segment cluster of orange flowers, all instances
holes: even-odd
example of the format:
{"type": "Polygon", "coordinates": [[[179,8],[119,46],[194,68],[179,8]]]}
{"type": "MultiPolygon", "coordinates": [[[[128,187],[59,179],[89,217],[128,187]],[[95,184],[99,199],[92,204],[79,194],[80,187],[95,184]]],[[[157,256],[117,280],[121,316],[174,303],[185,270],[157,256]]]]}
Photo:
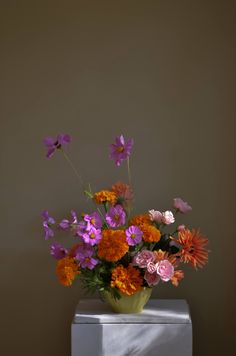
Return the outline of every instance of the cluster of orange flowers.
{"type": "Polygon", "coordinates": [[[76,276],[79,274],[78,265],[75,260],[75,259],[70,257],[66,257],[58,261],[56,269],[56,272],[60,282],[62,284],[65,286],[71,286],[76,276]]]}
{"type": "Polygon", "coordinates": [[[143,241],[150,243],[157,242],[160,240],[161,235],[160,230],[151,224],[151,222],[150,218],[148,214],[142,214],[134,216],[129,222],[129,225],[134,225],[139,226],[143,233],[143,241]]]}
{"type": "Polygon", "coordinates": [[[117,288],[123,293],[127,295],[130,295],[134,294],[140,290],[142,286],[143,280],[143,279],[139,271],[132,266],[130,264],[126,269],[123,265],[118,265],[117,267],[113,269],[112,274],[112,276],[111,287],[115,287],[117,288]]]}
{"type": "Polygon", "coordinates": [[[98,246],[98,256],[103,259],[110,262],[116,262],[122,258],[128,251],[129,247],[127,242],[126,239],[125,231],[123,230],[115,230],[107,229],[109,230],[104,230],[102,233],[102,238],[98,246]]]}
{"type": "Polygon", "coordinates": [[[97,204],[102,204],[107,202],[113,205],[115,204],[117,200],[117,196],[115,192],[107,190],[102,190],[102,191],[95,193],[93,198],[97,204]]]}

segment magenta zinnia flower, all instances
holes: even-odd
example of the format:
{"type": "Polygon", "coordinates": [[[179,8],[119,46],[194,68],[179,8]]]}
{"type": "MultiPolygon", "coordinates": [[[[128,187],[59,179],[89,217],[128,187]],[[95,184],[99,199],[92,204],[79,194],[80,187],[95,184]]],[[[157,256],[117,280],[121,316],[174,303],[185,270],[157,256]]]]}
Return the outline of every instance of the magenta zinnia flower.
{"type": "Polygon", "coordinates": [[[131,226],[125,231],[126,233],[126,240],[129,246],[134,246],[138,244],[142,241],[142,237],[143,233],[138,226],[131,226]]]}
{"type": "Polygon", "coordinates": [[[45,240],[48,240],[49,238],[54,236],[54,232],[51,226],[55,224],[55,219],[48,215],[50,214],[46,210],[42,212],[43,221],[43,225],[45,236],[45,240]]]}
{"type": "Polygon", "coordinates": [[[125,224],[126,214],[122,206],[121,205],[117,205],[115,206],[110,208],[107,214],[106,215],[106,221],[110,227],[117,227],[121,226],[125,224]]]}
{"type": "Polygon", "coordinates": [[[92,246],[96,245],[100,241],[102,237],[101,230],[99,229],[97,229],[91,226],[89,230],[87,230],[83,233],[81,235],[85,243],[90,245],[92,246]]]}
{"type": "Polygon", "coordinates": [[[55,243],[51,245],[50,249],[50,253],[54,258],[58,260],[63,258],[67,256],[68,252],[67,249],[65,249],[62,245],[58,243],[55,243]]]}
{"type": "Polygon", "coordinates": [[[110,155],[109,157],[114,160],[116,165],[119,166],[120,166],[122,162],[130,156],[134,141],[132,140],[134,139],[128,139],[126,143],[123,135],[119,135],[121,136],[116,137],[115,144],[112,144],[109,146],[110,150],[110,155]]]}
{"type": "Polygon", "coordinates": [[[53,155],[56,149],[60,149],[64,146],[66,146],[71,142],[71,138],[69,135],[65,134],[59,134],[55,139],[51,137],[46,137],[43,141],[44,144],[47,148],[48,149],[46,157],[50,159],[53,155]]]}

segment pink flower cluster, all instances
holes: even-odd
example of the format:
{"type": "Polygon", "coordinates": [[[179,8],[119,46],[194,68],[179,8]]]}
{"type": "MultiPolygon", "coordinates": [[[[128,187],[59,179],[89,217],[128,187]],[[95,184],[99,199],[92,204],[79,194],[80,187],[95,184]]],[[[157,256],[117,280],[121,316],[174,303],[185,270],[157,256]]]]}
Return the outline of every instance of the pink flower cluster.
{"type": "Polygon", "coordinates": [[[174,266],[166,259],[160,261],[156,263],[155,260],[155,255],[152,251],[146,250],[142,250],[135,255],[133,259],[133,264],[141,268],[147,269],[146,270],[144,276],[144,278],[148,284],[149,286],[153,286],[159,283],[160,280],[167,282],[173,277],[174,273],[174,266]]]}

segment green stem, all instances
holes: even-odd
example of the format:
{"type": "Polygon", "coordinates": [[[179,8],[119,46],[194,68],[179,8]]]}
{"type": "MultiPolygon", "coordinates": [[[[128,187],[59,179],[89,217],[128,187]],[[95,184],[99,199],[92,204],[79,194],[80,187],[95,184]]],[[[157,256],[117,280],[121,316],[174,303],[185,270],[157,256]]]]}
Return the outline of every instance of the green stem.
{"type": "Polygon", "coordinates": [[[129,185],[131,186],[131,176],[130,165],[130,161],[128,156],[127,160],[127,164],[128,176],[129,185]]]}
{"type": "Polygon", "coordinates": [[[78,179],[79,179],[82,186],[84,185],[83,179],[82,178],[75,167],[73,163],[69,157],[65,152],[66,151],[62,150],[63,155],[66,160],[74,172],[78,179]]]}

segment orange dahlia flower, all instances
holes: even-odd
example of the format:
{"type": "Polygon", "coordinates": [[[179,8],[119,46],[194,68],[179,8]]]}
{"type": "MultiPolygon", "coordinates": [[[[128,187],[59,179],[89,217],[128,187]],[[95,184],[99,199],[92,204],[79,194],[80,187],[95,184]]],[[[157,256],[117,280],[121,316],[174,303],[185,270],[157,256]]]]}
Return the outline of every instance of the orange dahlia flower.
{"type": "Polygon", "coordinates": [[[122,258],[127,252],[129,248],[128,244],[126,240],[126,235],[124,230],[113,230],[107,229],[109,230],[104,230],[102,233],[102,238],[98,245],[98,255],[100,258],[110,262],[116,262],[122,258]]]}
{"type": "Polygon", "coordinates": [[[177,287],[178,286],[180,281],[184,278],[184,272],[181,270],[177,270],[173,272],[175,273],[174,274],[171,279],[172,284],[177,287]]]}
{"type": "Polygon", "coordinates": [[[140,225],[140,229],[142,230],[143,234],[142,239],[143,237],[143,241],[151,243],[154,242],[158,242],[160,239],[161,235],[160,230],[153,226],[145,223],[140,225]]]}
{"type": "Polygon", "coordinates": [[[140,290],[142,286],[143,280],[139,270],[130,265],[126,268],[121,265],[118,265],[117,267],[113,269],[112,274],[111,288],[112,287],[116,287],[117,288],[123,293],[127,295],[131,295],[134,294],[140,290]]]}
{"type": "Polygon", "coordinates": [[[58,261],[56,269],[56,273],[58,277],[61,284],[65,286],[70,286],[74,280],[77,274],[78,275],[79,273],[78,266],[74,258],[68,257],[66,257],[58,261]]]}
{"type": "Polygon", "coordinates": [[[115,204],[117,200],[117,196],[115,192],[106,190],[104,190],[99,192],[98,192],[94,194],[94,199],[97,204],[102,204],[108,202],[112,204],[110,205],[114,205],[115,204]]]}
{"type": "Polygon", "coordinates": [[[148,214],[140,214],[138,215],[137,215],[130,219],[129,223],[130,227],[131,225],[135,225],[139,226],[143,224],[151,224],[151,222],[150,218],[148,214]]]}
{"type": "Polygon", "coordinates": [[[189,263],[196,269],[199,267],[203,267],[208,261],[208,250],[205,248],[208,243],[208,239],[202,236],[199,230],[192,229],[194,230],[190,231],[188,228],[184,230],[179,232],[178,234],[178,238],[177,242],[181,245],[182,245],[182,248],[179,253],[181,261],[185,263],[189,263]]]}

